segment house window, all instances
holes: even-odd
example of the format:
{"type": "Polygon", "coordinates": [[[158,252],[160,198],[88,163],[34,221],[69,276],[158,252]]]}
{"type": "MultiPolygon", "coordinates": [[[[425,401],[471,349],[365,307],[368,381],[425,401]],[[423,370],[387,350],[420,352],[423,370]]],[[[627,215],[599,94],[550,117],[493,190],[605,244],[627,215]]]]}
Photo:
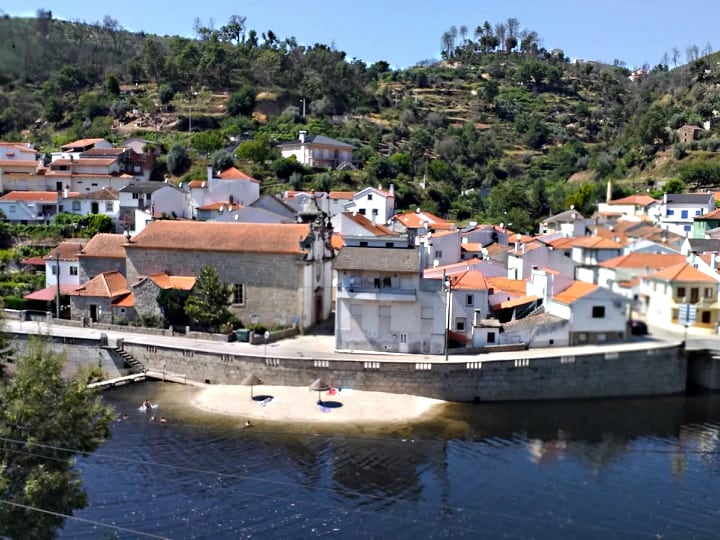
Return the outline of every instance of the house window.
{"type": "Polygon", "coordinates": [[[81,209],[81,205],[80,201],[73,201],[72,206],[72,210],[75,212],[79,212],[81,209]]]}
{"type": "Polygon", "coordinates": [[[111,202],[106,202],[105,205],[105,211],[108,212],[112,212],[113,210],[113,203],[111,202]]]}
{"type": "Polygon", "coordinates": [[[693,303],[697,303],[699,300],[699,288],[695,287],[694,287],[690,289],[690,302],[693,303]]]}
{"type": "Polygon", "coordinates": [[[435,258],[438,259],[442,258],[443,254],[441,250],[436,250],[435,253],[435,258]]]}
{"type": "Polygon", "coordinates": [[[372,209],[372,214],[373,216],[377,216],[378,214],[378,209],[372,209]]]}
{"type": "Polygon", "coordinates": [[[704,324],[710,324],[711,322],[711,312],[709,311],[702,311],[701,314],[701,322],[704,324]]]}
{"type": "Polygon", "coordinates": [[[433,308],[431,307],[422,307],[421,312],[421,318],[424,319],[433,319],[433,308]]]}
{"type": "Polygon", "coordinates": [[[683,230],[686,232],[691,231],[691,225],[687,224],[689,225],[684,225],[683,230]]]}
{"type": "Polygon", "coordinates": [[[16,205],[10,205],[9,208],[9,212],[12,213],[16,213],[16,205]]]}
{"type": "Polygon", "coordinates": [[[69,269],[69,274],[72,276],[77,276],[78,274],[78,267],[76,266],[70,266],[69,269]]]}
{"type": "Polygon", "coordinates": [[[367,196],[367,200],[371,200],[373,199],[373,195],[372,194],[368,194],[367,196]]]}
{"type": "Polygon", "coordinates": [[[245,299],[244,284],[240,283],[234,283],[233,286],[233,304],[240,305],[245,305],[245,299]]]}
{"type": "Polygon", "coordinates": [[[460,332],[464,332],[465,331],[466,323],[466,318],[464,317],[457,317],[455,323],[455,327],[456,331],[460,332]]]}
{"type": "Polygon", "coordinates": [[[364,209],[359,209],[359,213],[362,215],[366,215],[366,209],[362,208],[364,209]]]}
{"type": "Polygon", "coordinates": [[[133,199],[136,200],[140,198],[139,194],[137,193],[133,193],[132,196],[133,199]]]}
{"type": "Polygon", "coordinates": [[[584,332],[582,332],[577,334],[577,340],[579,343],[583,343],[587,342],[588,338],[588,334],[584,332]]]}
{"type": "Polygon", "coordinates": [[[52,275],[58,275],[58,271],[59,267],[57,265],[53,265],[51,268],[51,271],[52,275]]]}
{"type": "Polygon", "coordinates": [[[672,209],[667,209],[667,216],[674,216],[674,210],[672,209]]]}
{"type": "Polygon", "coordinates": [[[495,332],[488,332],[487,337],[487,343],[495,343],[495,332]]]}
{"type": "Polygon", "coordinates": [[[683,298],[686,296],[686,288],[684,287],[678,287],[677,290],[677,297],[682,299],[683,298]]]}
{"type": "Polygon", "coordinates": [[[687,219],[688,217],[688,210],[682,210],[681,213],[681,219],[687,219]]]}
{"type": "Polygon", "coordinates": [[[705,288],[704,291],[704,298],[707,299],[712,299],[713,297],[713,288],[705,288]]]}
{"type": "Polygon", "coordinates": [[[474,295],[472,294],[467,294],[466,297],[466,306],[473,306],[474,304],[474,295]]]}
{"type": "Polygon", "coordinates": [[[593,306],[592,309],[592,318],[604,318],[605,316],[605,306],[593,306]]]}
{"type": "Polygon", "coordinates": [[[695,211],[695,216],[699,216],[702,215],[702,209],[701,211],[700,209],[695,211]]]}

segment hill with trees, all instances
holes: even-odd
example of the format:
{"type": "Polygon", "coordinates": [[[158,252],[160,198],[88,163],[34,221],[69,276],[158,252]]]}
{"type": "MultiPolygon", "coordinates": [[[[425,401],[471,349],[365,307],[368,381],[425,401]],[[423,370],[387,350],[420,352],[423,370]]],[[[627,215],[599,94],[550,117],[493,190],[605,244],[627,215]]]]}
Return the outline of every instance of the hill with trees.
{"type": "Polygon", "coordinates": [[[266,192],[288,189],[350,189],[371,184],[394,184],[400,209],[419,207],[453,219],[511,223],[516,230],[531,231],[539,219],[572,205],[591,214],[595,203],[605,196],[606,179],[612,179],[617,194],[660,189],[668,179],[673,187],[708,188],[720,183],[718,126],[713,122],[720,110],[720,58],[707,47],[687,46],[685,64],[680,64],[679,48],[673,47],[655,67],[631,71],[618,59],[611,65],[588,61],[570,61],[562,50],[546,50],[538,33],[521,27],[518,19],[451,28],[439,37],[443,58],[395,71],[384,61],[369,65],[325,44],[301,45],[293,38],[250,29],[244,17],[234,16],[217,29],[196,19],[194,38],[129,33],[110,17],[93,24],[55,20],[49,11],[30,19],[4,17],[0,22],[0,138],[7,140],[28,140],[45,152],[75,138],[104,137],[119,143],[132,134],[155,142],[168,153],[159,160],[154,178],[172,177],[176,180],[201,177],[208,160],[220,169],[234,162],[263,182],[266,192]],[[296,138],[300,129],[341,139],[357,146],[358,171],[311,171],[294,161],[280,158],[276,144],[296,138]],[[675,131],[685,124],[709,128],[697,130],[692,141],[680,142],[675,131]]]}

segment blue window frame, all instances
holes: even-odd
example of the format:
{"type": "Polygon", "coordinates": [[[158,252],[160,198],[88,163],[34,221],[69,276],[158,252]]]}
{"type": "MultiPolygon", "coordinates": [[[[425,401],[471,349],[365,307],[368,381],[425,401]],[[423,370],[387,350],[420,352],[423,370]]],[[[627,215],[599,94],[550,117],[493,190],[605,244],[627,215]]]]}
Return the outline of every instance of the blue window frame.
{"type": "Polygon", "coordinates": [[[681,218],[683,219],[687,219],[688,217],[688,210],[682,210],[681,213],[681,218]]]}

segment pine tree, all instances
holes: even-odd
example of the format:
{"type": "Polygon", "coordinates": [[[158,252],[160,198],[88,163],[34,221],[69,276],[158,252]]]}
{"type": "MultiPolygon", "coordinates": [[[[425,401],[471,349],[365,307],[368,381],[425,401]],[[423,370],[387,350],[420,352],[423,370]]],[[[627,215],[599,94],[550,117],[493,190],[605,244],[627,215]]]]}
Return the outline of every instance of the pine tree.
{"type": "Polygon", "coordinates": [[[204,327],[211,329],[216,329],[222,324],[228,321],[231,315],[228,309],[231,291],[229,286],[221,281],[214,267],[210,266],[203,266],[200,271],[192,293],[185,303],[185,313],[191,320],[204,327]]]}

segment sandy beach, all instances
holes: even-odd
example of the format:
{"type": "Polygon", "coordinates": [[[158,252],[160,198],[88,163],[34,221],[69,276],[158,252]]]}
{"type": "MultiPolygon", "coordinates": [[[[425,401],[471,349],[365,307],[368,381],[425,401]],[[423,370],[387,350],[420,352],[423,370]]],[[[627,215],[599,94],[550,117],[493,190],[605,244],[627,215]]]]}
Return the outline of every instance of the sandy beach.
{"type": "Polygon", "coordinates": [[[432,415],[431,409],[445,402],[439,400],[416,396],[352,390],[341,390],[333,395],[326,391],[320,393],[324,405],[318,405],[318,392],[310,390],[306,387],[292,387],[263,385],[254,388],[252,400],[250,387],[238,385],[210,385],[199,388],[192,401],[193,406],[209,412],[231,415],[244,419],[285,422],[308,422],[331,423],[355,422],[372,424],[379,423],[401,423],[432,415]]]}

